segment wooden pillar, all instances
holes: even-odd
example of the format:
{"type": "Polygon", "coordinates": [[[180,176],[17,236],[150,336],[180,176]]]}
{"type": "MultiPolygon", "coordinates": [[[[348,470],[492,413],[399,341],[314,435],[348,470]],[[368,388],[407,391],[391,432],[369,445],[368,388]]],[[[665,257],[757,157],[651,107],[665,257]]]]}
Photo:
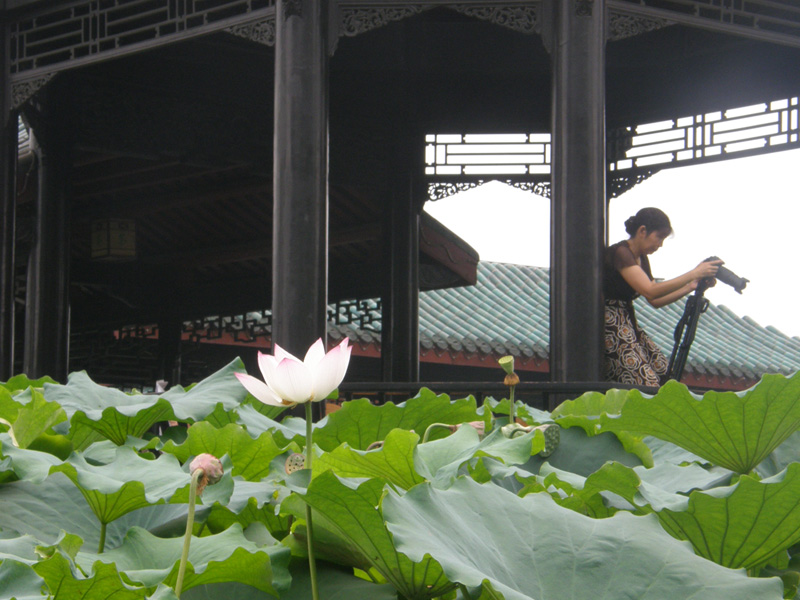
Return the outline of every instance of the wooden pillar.
{"type": "Polygon", "coordinates": [[[419,381],[419,237],[421,201],[418,184],[424,163],[414,161],[423,147],[423,138],[412,136],[419,147],[415,150],[409,143],[405,145],[408,151],[397,157],[397,176],[390,196],[391,204],[385,218],[384,225],[386,249],[384,261],[387,267],[382,302],[382,323],[381,344],[383,381],[414,382],[419,381]]]}
{"type": "Polygon", "coordinates": [[[158,326],[159,335],[158,342],[158,350],[159,366],[157,379],[167,381],[170,387],[182,384],[181,377],[181,343],[182,323],[178,316],[171,314],[163,316],[159,321],[158,326]]]}
{"type": "Polygon", "coordinates": [[[17,113],[12,108],[11,86],[9,66],[9,41],[8,28],[5,23],[0,23],[0,73],[0,381],[7,381],[14,373],[15,308],[14,269],[15,260],[16,188],[16,169],[18,142],[17,113]]]}
{"type": "Polygon", "coordinates": [[[38,163],[38,184],[33,233],[33,242],[28,264],[25,329],[25,341],[23,370],[30,377],[50,376],[65,383],[68,369],[69,333],[69,246],[68,175],[70,160],[69,140],[63,126],[70,121],[68,116],[61,111],[62,107],[53,94],[48,96],[37,108],[32,108],[28,119],[33,129],[31,137],[38,163]]]}
{"type": "Polygon", "coordinates": [[[272,340],[301,358],[306,350],[317,338],[326,338],[328,258],[328,85],[327,2],[322,0],[278,0],[276,12],[274,148],[274,195],[272,340]]]}
{"type": "Polygon", "coordinates": [[[550,335],[551,379],[557,381],[600,381],[603,377],[603,331],[602,252],[605,241],[606,204],[605,199],[605,0],[549,0],[552,17],[553,96],[552,117],[553,145],[551,227],[550,335]]]}

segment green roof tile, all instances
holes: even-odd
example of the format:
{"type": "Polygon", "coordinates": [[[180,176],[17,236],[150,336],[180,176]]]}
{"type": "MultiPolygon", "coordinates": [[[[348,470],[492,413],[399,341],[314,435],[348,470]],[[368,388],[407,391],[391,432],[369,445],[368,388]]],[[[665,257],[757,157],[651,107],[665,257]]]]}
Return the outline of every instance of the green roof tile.
{"type": "MultiPolygon", "coordinates": [[[[457,351],[463,346],[467,351],[548,358],[549,344],[549,271],[544,268],[502,263],[480,262],[478,266],[478,283],[474,286],[422,292],[420,296],[420,336],[423,347],[432,347],[431,339],[438,347],[445,340],[448,350],[457,351]]],[[[800,368],[800,338],[789,337],[772,327],[763,327],[748,317],[739,317],[728,308],[710,303],[707,311],[701,315],[685,369],[687,373],[742,377],[757,379],[766,372],[790,374],[800,368]]],[[[636,301],[637,317],[641,325],[669,357],[674,345],[674,330],[684,311],[685,300],[657,310],[641,299],[636,301]]]]}

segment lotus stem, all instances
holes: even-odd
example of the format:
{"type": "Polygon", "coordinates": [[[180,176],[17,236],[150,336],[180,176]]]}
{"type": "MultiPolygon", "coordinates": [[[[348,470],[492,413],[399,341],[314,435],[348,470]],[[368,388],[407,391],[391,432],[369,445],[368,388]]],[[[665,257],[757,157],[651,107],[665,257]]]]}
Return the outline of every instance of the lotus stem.
{"type": "Polygon", "coordinates": [[[515,394],[515,386],[510,386],[509,401],[510,401],[509,424],[513,424],[516,423],[516,417],[515,394]]]}
{"type": "Polygon", "coordinates": [[[104,549],[105,542],[107,529],[107,523],[102,521],[100,532],[100,539],[98,549],[98,553],[103,553],[104,549]]]}
{"type": "Polygon", "coordinates": [[[186,531],[185,531],[183,547],[178,573],[174,590],[176,597],[180,598],[184,579],[193,529],[198,482],[204,475],[203,469],[196,469],[192,474],[189,496],[189,501],[186,531]]]}
{"type": "Polygon", "coordinates": [[[428,441],[430,433],[437,428],[444,428],[452,430],[453,426],[449,424],[441,423],[431,423],[426,429],[423,435],[421,443],[425,443],[428,441]]]}
{"type": "MultiPolygon", "coordinates": [[[[306,504],[307,545],[312,594],[312,600],[319,600],[319,595],[316,566],[313,547],[313,539],[312,510],[310,505],[306,504]]],[[[312,437],[313,427],[311,402],[305,402],[306,428],[306,453],[305,466],[311,473],[312,463],[313,445],[312,437]]]]}

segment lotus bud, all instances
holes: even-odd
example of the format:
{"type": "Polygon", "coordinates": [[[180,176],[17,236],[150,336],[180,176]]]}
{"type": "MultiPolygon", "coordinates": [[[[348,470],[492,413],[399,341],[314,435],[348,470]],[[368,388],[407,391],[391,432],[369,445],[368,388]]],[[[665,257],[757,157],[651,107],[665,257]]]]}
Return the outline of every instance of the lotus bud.
{"type": "Polygon", "coordinates": [[[450,426],[451,431],[454,432],[461,428],[463,425],[467,425],[473,427],[477,432],[479,436],[483,436],[485,433],[485,421],[471,421],[473,422],[463,423],[459,424],[450,426]]]}
{"type": "Polygon", "coordinates": [[[194,474],[196,470],[201,470],[202,474],[198,482],[197,494],[201,494],[206,485],[212,485],[220,481],[224,473],[223,467],[220,461],[214,456],[207,453],[197,455],[190,465],[190,473],[194,474]]]}

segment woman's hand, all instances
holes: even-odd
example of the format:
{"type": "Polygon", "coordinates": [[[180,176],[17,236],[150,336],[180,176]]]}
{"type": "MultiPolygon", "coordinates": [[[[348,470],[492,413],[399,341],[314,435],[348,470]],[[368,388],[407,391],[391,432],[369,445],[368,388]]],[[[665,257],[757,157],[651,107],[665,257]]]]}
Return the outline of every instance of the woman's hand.
{"type": "Polygon", "coordinates": [[[692,271],[695,280],[698,280],[715,277],[720,267],[724,261],[720,260],[716,260],[712,261],[703,261],[696,267],[692,271]]]}

